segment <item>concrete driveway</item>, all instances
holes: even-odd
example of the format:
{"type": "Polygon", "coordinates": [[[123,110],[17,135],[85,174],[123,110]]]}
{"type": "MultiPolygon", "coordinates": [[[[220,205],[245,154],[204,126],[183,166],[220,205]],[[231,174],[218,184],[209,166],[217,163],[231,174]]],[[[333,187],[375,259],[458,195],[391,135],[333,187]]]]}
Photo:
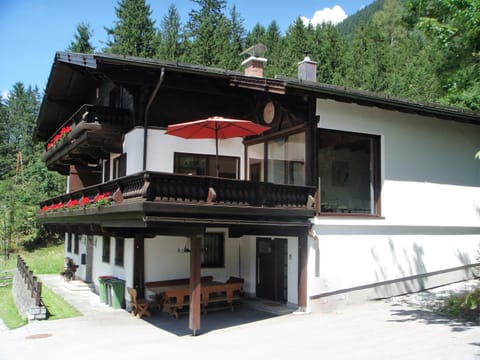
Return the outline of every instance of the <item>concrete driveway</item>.
{"type": "Polygon", "coordinates": [[[480,327],[455,321],[437,316],[423,306],[440,292],[426,292],[408,296],[347,306],[324,313],[274,315],[242,306],[234,312],[224,311],[212,313],[202,317],[202,330],[199,336],[193,337],[188,330],[188,318],[174,319],[157,311],[151,320],[137,319],[123,310],[115,310],[99,302],[98,296],[89,291],[68,290],[57,275],[42,277],[42,281],[77,307],[84,315],[76,318],[60,320],[36,322],[15,330],[0,330],[0,360],[32,359],[36,358],[52,360],[97,359],[167,358],[176,359],[193,358],[197,360],[206,359],[422,359],[480,359],[480,327]]]}

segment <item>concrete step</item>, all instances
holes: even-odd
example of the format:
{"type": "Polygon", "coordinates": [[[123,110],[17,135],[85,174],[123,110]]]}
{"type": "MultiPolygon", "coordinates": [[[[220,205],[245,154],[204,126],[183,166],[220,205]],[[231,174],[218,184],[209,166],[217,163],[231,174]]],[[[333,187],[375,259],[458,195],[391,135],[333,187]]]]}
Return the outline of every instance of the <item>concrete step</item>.
{"type": "Polygon", "coordinates": [[[87,283],[81,280],[72,280],[70,281],[64,281],[64,284],[66,288],[72,291],[90,291],[94,290],[94,288],[93,283],[87,283]]]}

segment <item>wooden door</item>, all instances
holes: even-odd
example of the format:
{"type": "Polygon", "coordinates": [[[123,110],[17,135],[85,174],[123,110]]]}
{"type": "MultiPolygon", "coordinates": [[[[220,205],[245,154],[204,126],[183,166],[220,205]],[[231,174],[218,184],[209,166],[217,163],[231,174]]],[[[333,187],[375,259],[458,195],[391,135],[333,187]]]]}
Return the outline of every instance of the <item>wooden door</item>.
{"type": "Polygon", "coordinates": [[[276,301],[283,302],[287,301],[287,239],[279,238],[257,238],[256,253],[257,254],[256,267],[257,272],[256,277],[256,296],[260,298],[276,301]]]}

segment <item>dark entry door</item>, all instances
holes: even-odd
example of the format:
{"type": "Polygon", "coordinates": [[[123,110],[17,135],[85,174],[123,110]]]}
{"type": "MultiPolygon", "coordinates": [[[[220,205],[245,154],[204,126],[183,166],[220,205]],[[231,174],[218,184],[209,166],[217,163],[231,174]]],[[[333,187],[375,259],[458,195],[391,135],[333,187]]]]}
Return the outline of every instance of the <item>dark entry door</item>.
{"type": "Polygon", "coordinates": [[[287,301],[287,239],[279,238],[257,238],[256,252],[257,256],[257,268],[256,297],[283,302],[287,301]]]}

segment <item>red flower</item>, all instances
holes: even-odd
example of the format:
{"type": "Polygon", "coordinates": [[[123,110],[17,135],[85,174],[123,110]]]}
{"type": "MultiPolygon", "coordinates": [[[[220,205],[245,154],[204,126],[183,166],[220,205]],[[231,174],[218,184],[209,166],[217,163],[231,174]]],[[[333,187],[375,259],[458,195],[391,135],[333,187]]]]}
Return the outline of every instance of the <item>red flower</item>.
{"type": "Polygon", "coordinates": [[[72,208],[79,205],[79,201],[76,199],[72,200],[70,200],[66,203],[65,207],[68,208],[72,208]]]}
{"type": "Polygon", "coordinates": [[[47,145],[47,150],[49,150],[53,145],[54,147],[55,143],[59,141],[70,132],[72,131],[72,130],[71,126],[66,125],[68,126],[63,127],[52,139],[47,145]]]}
{"type": "Polygon", "coordinates": [[[87,197],[83,197],[80,201],[80,205],[83,206],[85,206],[89,204],[90,203],[90,199],[87,197]]]}

